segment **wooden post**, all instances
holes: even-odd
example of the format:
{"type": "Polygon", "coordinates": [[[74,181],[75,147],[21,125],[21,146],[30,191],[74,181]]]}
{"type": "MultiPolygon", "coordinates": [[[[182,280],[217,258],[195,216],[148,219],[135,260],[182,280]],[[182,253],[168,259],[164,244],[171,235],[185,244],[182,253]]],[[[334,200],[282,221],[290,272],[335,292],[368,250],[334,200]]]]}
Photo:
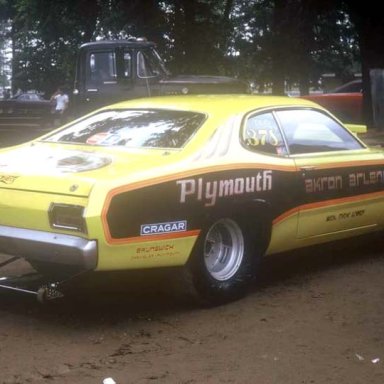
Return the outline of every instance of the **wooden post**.
{"type": "Polygon", "coordinates": [[[384,69],[378,68],[370,70],[371,94],[372,100],[373,122],[374,128],[380,130],[384,130],[384,69]]]}

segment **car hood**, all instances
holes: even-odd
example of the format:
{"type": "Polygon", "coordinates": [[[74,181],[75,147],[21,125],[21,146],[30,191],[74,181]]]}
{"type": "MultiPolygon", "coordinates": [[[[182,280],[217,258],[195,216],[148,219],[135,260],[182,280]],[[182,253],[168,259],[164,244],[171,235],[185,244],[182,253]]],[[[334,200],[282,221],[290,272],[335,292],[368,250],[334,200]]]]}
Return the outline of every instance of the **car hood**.
{"type": "Polygon", "coordinates": [[[25,145],[4,150],[0,152],[0,188],[37,191],[84,196],[88,196],[96,182],[114,182],[121,178],[127,179],[130,174],[135,174],[153,168],[153,164],[158,164],[160,158],[164,158],[164,151],[147,151],[135,152],[123,150],[113,150],[109,148],[90,148],[80,146],[76,148],[72,147],[66,148],[62,146],[45,143],[34,143],[30,145],[25,145]]]}

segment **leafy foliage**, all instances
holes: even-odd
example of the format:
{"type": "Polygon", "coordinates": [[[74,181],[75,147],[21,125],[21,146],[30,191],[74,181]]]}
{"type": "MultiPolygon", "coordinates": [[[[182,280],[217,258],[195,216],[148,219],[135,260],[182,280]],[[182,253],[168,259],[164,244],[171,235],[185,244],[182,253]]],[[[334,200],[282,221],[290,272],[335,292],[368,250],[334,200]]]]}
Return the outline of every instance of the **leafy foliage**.
{"type": "Polygon", "coordinates": [[[13,44],[13,89],[34,89],[51,94],[56,87],[65,84],[70,89],[74,77],[75,59],[78,47],[82,43],[102,38],[107,39],[125,38],[131,36],[145,36],[151,40],[156,41],[171,71],[194,74],[222,74],[241,77],[255,81],[262,87],[273,83],[275,93],[282,93],[285,84],[300,83],[302,92],[307,90],[310,83],[316,84],[321,73],[331,71],[343,77],[349,77],[358,59],[358,37],[349,16],[351,8],[342,1],[314,0],[162,0],[0,0],[0,19],[12,21],[12,32],[10,38],[13,44]]]}

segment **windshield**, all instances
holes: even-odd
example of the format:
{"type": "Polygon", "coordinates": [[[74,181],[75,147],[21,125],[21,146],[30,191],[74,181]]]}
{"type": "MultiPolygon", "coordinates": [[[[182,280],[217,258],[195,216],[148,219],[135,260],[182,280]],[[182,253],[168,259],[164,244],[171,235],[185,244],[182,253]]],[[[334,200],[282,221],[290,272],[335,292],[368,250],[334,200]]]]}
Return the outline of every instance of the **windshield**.
{"type": "Polygon", "coordinates": [[[109,110],[97,113],[70,126],[46,138],[45,141],[55,142],[78,143],[90,145],[115,146],[123,146],[133,148],[151,147],[152,148],[182,148],[190,138],[194,135],[205,119],[204,115],[200,113],[181,111],[157,110],[109,110]]]}
{"type": "Polygon", "coordinates": [[[143,78],[153,77],[160,75],[164,75],[168,76],[169,72],[167,71],[163,62],[161,58],[155,49],[143,49],[137,52],[137,73],[138,77],[143,78]]]}

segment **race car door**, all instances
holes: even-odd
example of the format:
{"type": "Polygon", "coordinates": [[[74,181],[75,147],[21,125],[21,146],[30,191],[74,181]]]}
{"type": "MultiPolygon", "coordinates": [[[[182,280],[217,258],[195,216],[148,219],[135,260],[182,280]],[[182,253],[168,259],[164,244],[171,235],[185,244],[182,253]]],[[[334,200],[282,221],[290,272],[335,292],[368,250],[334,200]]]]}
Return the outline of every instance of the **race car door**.
{"type": "Polygon", "coordinates": [[[379,217],[383,210],[384,182],[384,159],[381,152],[369,150],[352,134],[324,112],[312,109],[303,109],[299,110],[288,109],[275,111],[277,118],[284,132],[290,156],[295,162],[297,168],[300,200],[298,204],[299,218],[297,234],[299,238],[324,235],[344,231],[362,230],[377,225],[379,217]]]}

